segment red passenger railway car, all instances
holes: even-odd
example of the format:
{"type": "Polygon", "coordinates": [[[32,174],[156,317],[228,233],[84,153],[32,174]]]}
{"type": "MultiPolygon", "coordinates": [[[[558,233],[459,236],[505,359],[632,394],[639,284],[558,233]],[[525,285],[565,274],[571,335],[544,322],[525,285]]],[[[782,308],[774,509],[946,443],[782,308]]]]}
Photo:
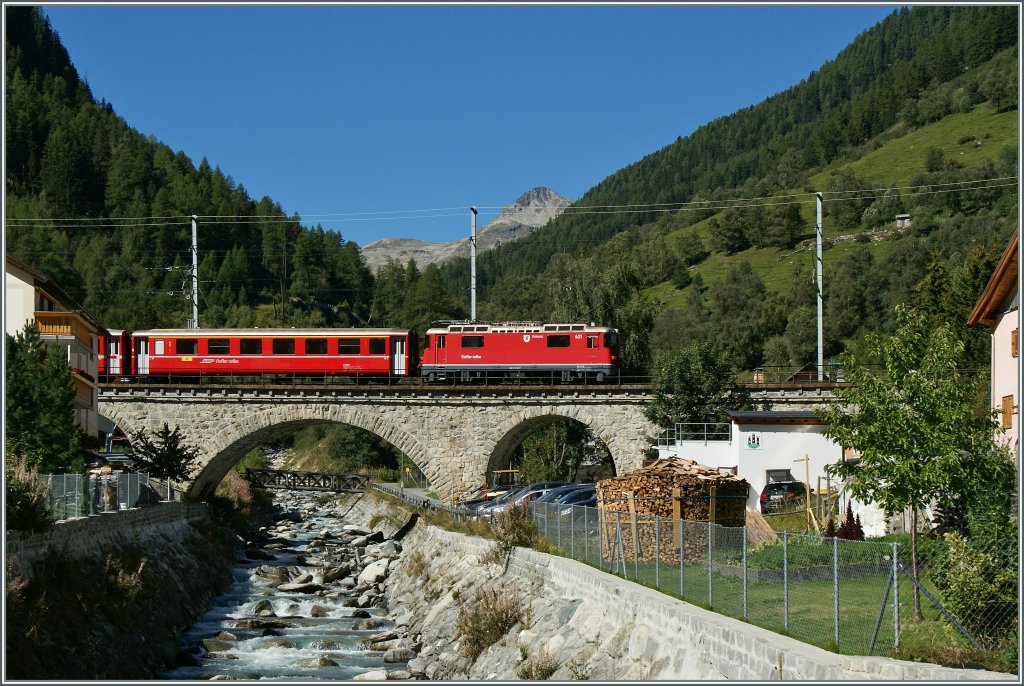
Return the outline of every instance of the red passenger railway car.
{"type": "Polygon", "coordinates": [[[379,328],[371,329],[337,329],[159,329],[136,331],[131,334],[131,348],[134,359],[133,374],[140,377],[198,376],[211,374],[321,376],[344,375],[368,377],[406,377],[416,374],[418,349],[415,332],[410,330],[379,328]]]}
{"type": "Polygon", "coordinates": [[[430,328],[426,332],[425,348],[421,357],[421,375],[429,382],[453,377],[459,381],[505,378],[521,379],[530,378],[567,381],[583,379],[601,382],[619,371],[618,334],[617,329],[589,324],[551,324],[535,322],[485,324],[477,322],[464,322],[430,328]]]}
{"type": "Polygon", "coordinates": [[[97,372],[100,380],[125,377],[133,374],[133,359],[131,339],[131,332],[124,330],[112,330],[98,336],[98,345],[97,372]]]}

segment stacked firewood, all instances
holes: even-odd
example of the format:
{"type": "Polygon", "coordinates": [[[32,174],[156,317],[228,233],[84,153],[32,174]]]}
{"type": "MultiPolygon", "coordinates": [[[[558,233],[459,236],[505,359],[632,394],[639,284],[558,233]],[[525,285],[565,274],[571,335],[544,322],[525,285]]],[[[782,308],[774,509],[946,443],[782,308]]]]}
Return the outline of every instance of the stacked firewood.
{"type": "Polygon", "coordinates": [[[720,538],[720,527],[744,527],[748,486],[745,480],[687,459],[671,457],[657,459],[642,468],[621,476],[599,481],[596,488],[602,519],[601,529],[602,547],[606,555],[631,561],[652,561],[659,550],[661,562],[667,564],[678,563],[678,552],[681,544],[687,562],[706,558],[709,529],[714,539],[720,538]],[[696,522],[711,522],[711,527],[694,524],[696,522]]]}

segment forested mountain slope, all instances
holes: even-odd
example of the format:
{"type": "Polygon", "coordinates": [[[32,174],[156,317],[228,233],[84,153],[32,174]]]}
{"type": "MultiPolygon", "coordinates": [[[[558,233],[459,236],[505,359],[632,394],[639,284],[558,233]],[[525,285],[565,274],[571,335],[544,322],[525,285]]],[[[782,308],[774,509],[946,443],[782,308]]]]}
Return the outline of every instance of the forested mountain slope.
{"type": "MultiPolygon", "coordinates": [[[[962,266],[976,275],[959,299],[968,299],[1017,225],[1017,7],[919,7],[897,12],[856,39],[845,51],[799,84],[759,104],[714,121],[609,177],[554,221],[527,238],[484,255],[477,262],[484,317],[536,316],[596,319],[630,331],[631,356],[640,364],[656,352],[707,338],[715,340],[741,370],[763,365],[801,365],[814,359],[816,305],[811,254],[801,242],[813,236],[816,190],[824,195],[826,350],[830,356],[888,324],[893,304],[919,298],[916,287],[931,269],[957,281],[962,266]],[[912,229],[898,234],[890,231],[898,213],[912,214],[912,229]]],[[[453,289],[469,280],[466,261],[448,264],[444,275],[453,289]]]]}
{"type": "MultiPolygon", "coordinates": [[[[826,344],[831,355],[887,325],[893,303],[923,298],[952,320],[983,285],[992,261],[1017,225],[1017,7],[928,7],[897,10],[802,82],[756,105],[716,120],[608,177],[552,222],[517,241],[489,251],[478,259],[479,313],[483,319],[588,319],[623,328],[628,363],[646,368],[653,354],[702,338],[714,339],[738,368],[809,362],[814,342],[814,289],[806,240],[813,236],[814,190],[825,194],[826,344]],[[912,214],[910,231],[889,231],[897,213],[912,214]]],[[[186,296],[192,214],[199,221],[200,309],[202,326],[393,325],[423,328],[432,320],[467,316],[469,264],[460,259],[441,267],[389,262],[372,274],[356,245],[334,231],[304,227],[269,197],[258,199],[205,159],[198,163],[130,127],[107,102],[96,102],[39,7],[9,6],[4,8],[7,42],[5,154],[7,161],[5,229],[8,253],[52,276],[111,329],[182,325],[191,312],[186,296]]]]}

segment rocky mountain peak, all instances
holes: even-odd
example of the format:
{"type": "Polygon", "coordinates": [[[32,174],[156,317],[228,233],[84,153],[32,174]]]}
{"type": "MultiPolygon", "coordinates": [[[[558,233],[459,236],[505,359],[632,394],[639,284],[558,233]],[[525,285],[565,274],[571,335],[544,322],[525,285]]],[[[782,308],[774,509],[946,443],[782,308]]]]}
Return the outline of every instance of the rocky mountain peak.
{"type": "MultiPolygon", "coordinates": [[[[572,201],[545,187],[538,187],[525,192],[512,204],[503,208],[496,218],[478,230],[477,243],[477,253],[491,249],[501,244],[516,240],[532,232],[563,212],[572,201]]],[[[421,267],[434,263],[441,263],[459,257],[469,257],[469,236],[453,242],[437,243],[408,238],[386,238],[375,241],[362,248],[361,251],[371,271],[375,271],[390,259],[395,259],[404,264],[411,258],[421,267]]]]}

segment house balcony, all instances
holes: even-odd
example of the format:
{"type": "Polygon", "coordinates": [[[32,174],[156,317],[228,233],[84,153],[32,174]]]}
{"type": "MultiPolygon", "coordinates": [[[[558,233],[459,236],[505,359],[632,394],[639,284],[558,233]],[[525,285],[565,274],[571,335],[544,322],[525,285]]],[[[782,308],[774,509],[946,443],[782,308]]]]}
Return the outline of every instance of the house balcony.
{"type": "Polygon", "coordinates": [[[74,312],[65,312],[34,311],[36,326],[40,336],[54,336],[64,338],[74,337],[88,350],[93,350],[93,343],[96,332],[93,326],[88,323],[86,319],[74,312]]]}

